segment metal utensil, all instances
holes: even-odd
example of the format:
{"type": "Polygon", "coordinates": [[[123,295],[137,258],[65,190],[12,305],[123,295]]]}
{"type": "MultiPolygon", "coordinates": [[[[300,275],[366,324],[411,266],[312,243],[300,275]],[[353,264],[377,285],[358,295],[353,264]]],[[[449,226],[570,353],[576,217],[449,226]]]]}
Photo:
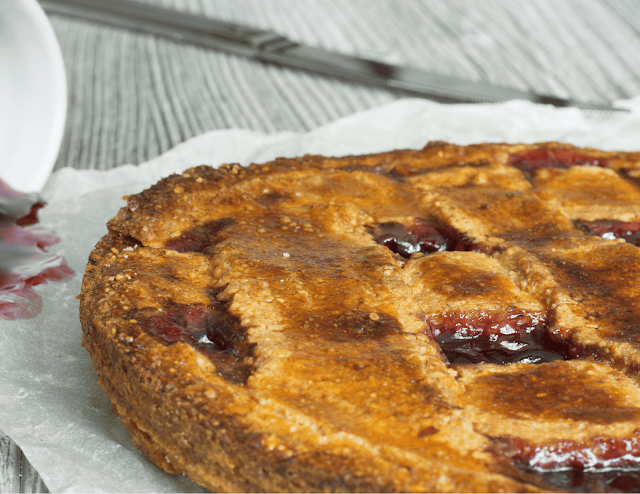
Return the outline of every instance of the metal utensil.
{"type": "Polygon", "coordinates": [[[397,90],[416,96],[434,98],[449,102],[495,102],[513,99],[520,99],[562,107],[572,106],[594,113],[607,113],[627,110],[615,108],[609,104],[589,103],[543,95],[463,80],[410,68],[392,65],[298,44],[275,32],[248,27],[214,19],[127,0],[40,0],[42,7],[49,13],[68,15],[96,22],[152,34],[220,50],[263,61],[397,90]]]}

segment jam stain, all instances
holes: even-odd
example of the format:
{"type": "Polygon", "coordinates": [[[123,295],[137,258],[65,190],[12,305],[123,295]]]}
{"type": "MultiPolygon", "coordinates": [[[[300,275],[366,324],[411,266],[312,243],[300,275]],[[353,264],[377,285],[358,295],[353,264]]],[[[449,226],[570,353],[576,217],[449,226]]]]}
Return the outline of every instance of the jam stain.
{"type": "Polygon", "coordinates": [[[438,321],[427,319],[427,325],[451,365],[474,364],[484,362],[502,365],[518,362],[536,364],[558,360],[567,360],[569,356],[569,345],[553,340],[548,332],[549,321],[546,314],[535,314],[512,311],[506,311],[500,315],[479,314],[475,317],[465,317],[458,315],[442,315],[438,321]]]}
{"type": "Polygon", "coordinates": [[[169,240],[164,247],[169,250],[173,250],[179,252],[202,252],[219,242],[222,238],[222,231],[235,224],[234,218],[223,218],[221,219],[213,220],[196,227],[176,238],[169,240]]]}
{"type": "Polygon", "coordinates": [[[440,430],[433,426],[429,426],[419,431],[418,436],[418,438],[420,438],[432,435],[438,432],[440,430]]]}
{"type": "Polygon", "coordinates": [[[212,296],[212,304],[207,306],[201,305],[176,306],[159,315],[142,318],[142,329],[162,342],[171,344],[177,342],[186,343],[210,359],[215,365],[220,376],[234,383],[244,384],[253,371],[253,365],[249,361],[255,345],[248,342],[246,336],[246,329],[241,326],[239,319],[228,311],[229,302],[220,302],[212,296]]]}
{"type": "Polygon", "coordinates": [[[509,155],[508,164],[523,171],[528,172],[545,168],[568,168],[574,166],[594,166],[607,167],[608,163],[606,159],[598,158],[574,151],[575,150],[556,148],[558,149],[542,148],[509,155]]]}
{"type": "Polygon", "coordinates": [[[15,223],[20,226],[26,226],[34,224],[38,222],[37,215],[37,211],[46,204],[38,198],[37,194],[25,194],[13,190],[7,184],[0,180],[0,221],[4,222],[7,221],[15,223]]]}
{"type": "Polygon", "coordinates": [[[640,222],[625,222],[614,220],[597,220],[595,221],[578,221],[574,222],[576,226],[587,234],[600,236],[605,239],[622,239],[631,244],[640,247],[640,222]]]}
{"type": "Polygon", "coordinates": [[[47,281],[67,281],[75,274],[68,266],[65,260],[58,256],[47,252],[47,248],[60,240],[43,228],[22,228],[37,223],[37,211],[46,204],[34,194],[23,194],[12,190],[4,182],[0,182],[0,319],[32,318],[42,310],[42,299],[32,288],[47,281]]]}
{"type": "Polygon", "coordinates": [[[482,251],[482,248],[463,238],[461,234],[452,227],[448,226],[434,226],[425,220],[416,218],[410,226],[405,226],[400,223],[392,222],[377,224],[369,227],[369,232],[377,243],[385,246],[395,253],[405,258],[410,258],[412,254],[419,253],[427,254],[435,252],[450,251],[482,251]]]}

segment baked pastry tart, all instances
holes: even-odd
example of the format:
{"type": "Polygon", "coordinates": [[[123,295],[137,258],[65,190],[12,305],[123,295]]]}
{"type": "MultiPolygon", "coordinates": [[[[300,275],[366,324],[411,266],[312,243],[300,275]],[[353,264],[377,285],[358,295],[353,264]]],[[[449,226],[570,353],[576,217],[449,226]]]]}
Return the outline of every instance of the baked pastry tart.
{"type": "Polygon", "coordinates": [[[640,153],[607,152],[555,143],[528,145],[484,144],[463,147],[434,141],[422,149],[338,158],[307,156],[248,166],[195,167],[128,198],[89,258],[82,288],[80,313],[86,346],[100,381],[137,446],[159,467],[170,473],[183,473],[209,489],[227,491],[623,491],[640,489],[640,153]]]}

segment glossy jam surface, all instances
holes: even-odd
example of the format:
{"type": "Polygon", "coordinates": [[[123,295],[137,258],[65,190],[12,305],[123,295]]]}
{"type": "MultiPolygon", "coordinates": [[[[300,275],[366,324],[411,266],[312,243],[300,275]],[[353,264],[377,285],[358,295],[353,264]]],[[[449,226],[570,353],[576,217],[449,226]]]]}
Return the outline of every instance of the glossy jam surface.
{"type": "Polygon", "coordinates": [[[244,383],[253,371],[253,366],[245,360],[252,355],[253,345],[246,340],[246,330],[240,324],[239,319],[228,311],[228,304],[215,301],[209,306],[198,305],[177,307],[169,310],[160,315],[156,315],[143,319],[142,326],[146,332],[167,343],[183,342],[190,345],[213,361],[220,375],[233,383],[244,383]]]}
{"type": "Polygon", "coordinates": [[[631,468],[640,467],[640,450],[637,437],[633,437],[626,439],[599,438],[595,437],[589,444],[583,444],[567,441],[557,443],[550,447],[534,447],[520,446],[520,453],[513,458],[516,462],[541,471],[549,471],[563,469],[595,470],[631,468]]]}
{"type": "Polygon", "coordinates": [[[604,167],[608,166],[606,159],[598,158],[567,149],[536,149],[520,153],[513,154],[509,157],[508,164],[524,171],[532,171],[544,168],[568,168],[572,166],[599,166],[604,167]]]}
{"type": "Polygon", "coordinates": [[[14,319],[35,317],[42,309],[42,299],[32,288],[47,281],[68,281],[74,273],[61,257],[49,253],[45,250],[59,241],[51,232],[41,228],[29,226],[37,223],[37,211],[45,205],[35,194],[24,194],[16,192],[0,181],[0,275],[0,319],[14,319]]]}
{"type": "Polygon", "coordinates": [[[557,360],[566,360],[568,356],[568,346],[551,339],[547,332],[548,320],[545,314],[530,314],[506,311],[503,315],[482,314],[474,318],[455,315],[445,315],[426,320],[433,336],[451,365],[466,364],[474,364],[484,362],[503,365],[519,362],[535,364],[557,360]]]}
{"type": "Polygon", "coordinates": [[[554,488],[571,492],[605,492],[609,493],[630,492],[640,492],[640,468],[616,469],[599,469],[587,470],[575,468],[573,468],[550,471],[529,470],[528,472],[534,477],[554,488]]]}
{"type": "Polygon", "coordinates": [[[623,239],[627,242],[640,247],[640,222],[625,222],[613,220],[597,220],[588,222],[584,221],[576,222],[576,225],[588,234],[597,235],[606,239],[623,239]]]}
{"type": "Polygon", "coordinates": [[[220,241],[222,231],[229,226],[233,225],[236,221],[231,218],[222,218],[222,219],[210,221],[202,225],[192,229],[179,237],[169,240],[166,245],[166,249],[173,250],[180,252],[202,252],[220,241]]]}
{"type": "Polygon", "coordinates": [[[408,259],[413,254],[420,253],[425,254],[444,251],[461,251],[482,250],[477,246],[463,238],[461,234],[450,227],[434,226],[425,220],[416,218],[410,226],[405,226],[400,223],[390,222],[378,224],[371,227],[370,232],[377,242],[403,257],[408,259]]]}

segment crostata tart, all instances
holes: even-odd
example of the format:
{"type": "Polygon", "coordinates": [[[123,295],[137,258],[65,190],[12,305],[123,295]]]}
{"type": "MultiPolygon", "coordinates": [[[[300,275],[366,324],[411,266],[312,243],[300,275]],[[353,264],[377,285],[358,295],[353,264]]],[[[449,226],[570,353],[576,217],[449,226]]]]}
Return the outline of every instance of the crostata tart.
{"type": "Polygon", "coordinates": [[[463,147],[434,141],[423,149],[339,158],[308,156],[248,166],[197,167],[167,178],[142,193],[127,198],[127,204],[108,224],[109,232],[90,255],[80,298],[84,341],[102,385],[137,446],[159,467],[170,473],[183,473],[208,489],[228,491],[629,491],[640,487],[640,153],[605,152],[555,143],[532,145],[483,144],[463,147]]]}

